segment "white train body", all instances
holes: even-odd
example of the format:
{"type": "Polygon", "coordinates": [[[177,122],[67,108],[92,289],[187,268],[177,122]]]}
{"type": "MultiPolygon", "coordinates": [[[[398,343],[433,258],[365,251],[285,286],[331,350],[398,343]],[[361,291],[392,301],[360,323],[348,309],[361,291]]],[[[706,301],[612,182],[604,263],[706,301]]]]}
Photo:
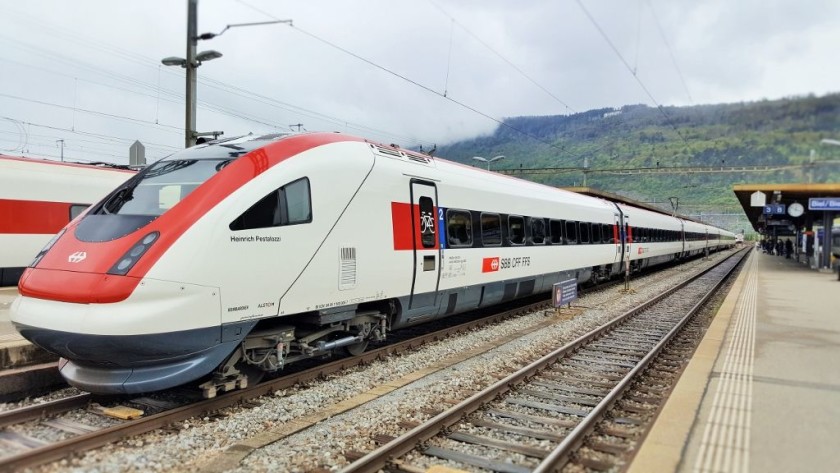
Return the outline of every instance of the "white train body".
{"type": "Polygon", "coordinates": [[[382,339],[388,330],[547,291],[557,282],[575,277],[579,282],[606,279],[622,271],[623,259],[628,258],[632,270],[733,244],[728,232],[662,214],[571,193],[399,149],[336,134],[306,134],[274,140],[237,141],[196,147],[169,157],[138,176],[124,203],[120,188],[71,225],[20,281],[21,295],[12,306],[13,320],[23,335],[68,359],[61,371],[71,384],[96,392],[143,392],[179,385],[215,371],[217,377],[238,373],[236,367],[247,363],[268,370],[343,347],[363,347],[368,339],[382,339]],[[217,172],[194,181],[177,177],[179,169],[216,163],[217,172]],[[682,231],[723,233],[724,239],[684,242],[682,231]],[[153,208],[147,215],[138,210],[146,195],[154,195],[153,208]],[[633,241],[640,228],[647,229],[644,241],[633,241]],[[169,162],[174,172],[160,171],[169,162]]]}
{"type": "Polygon", "coordinates": [[[49,239],[89,206],[98,201],[133,175],[132,171],[36,159],[11,157],[0,155],[0,286],[14,286],[26,266],[30,264],[49,239]]]}

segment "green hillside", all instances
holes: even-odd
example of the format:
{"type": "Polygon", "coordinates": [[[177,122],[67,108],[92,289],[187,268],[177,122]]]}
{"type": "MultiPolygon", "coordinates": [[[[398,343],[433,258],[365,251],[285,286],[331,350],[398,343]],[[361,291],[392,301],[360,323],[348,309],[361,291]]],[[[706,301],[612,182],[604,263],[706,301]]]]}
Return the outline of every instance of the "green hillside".
{"type": "MultiPolygon", "coordinates": [[[[741,211],[731,189],[733,184],[754,183],[818,182],[840,181],[840,164],[818,164],[825,161],[840,161],[840,147],[819,144],[822,138],[840,139],[840,93],[820,97],[808,96],[756,102],[682,107],[663,107],[663,111],[643,105],[630,105],[617,109],[600,109],[564,116],[509,117],[493,134],[442,146],[436,154],[460,162],[479,165],[471,157],[505,155],[506,159],[493,163],[493,169],[582,168],[586,162],[591,170],[586,176],[588,186],[628,196],[644,202],[667,203],[670,196],[679,198],[679,212],[735,229],[743,228],[745,221],[732,217],[741,211]],[[602,172],[611,169],[644,168],[663,169],[686,166],[699,167],[711,172],[665,172],[619,175],[602,172]],[[796,166],[776,171],[729,171],[728,166],[796,166]],[[809,164],[814,149],[814,167],[809,164]]],[[[559,170],[549,174],[524,174],[519,177],[557,186],[583,185],[584,173],[578,170],[559,170]]]]}

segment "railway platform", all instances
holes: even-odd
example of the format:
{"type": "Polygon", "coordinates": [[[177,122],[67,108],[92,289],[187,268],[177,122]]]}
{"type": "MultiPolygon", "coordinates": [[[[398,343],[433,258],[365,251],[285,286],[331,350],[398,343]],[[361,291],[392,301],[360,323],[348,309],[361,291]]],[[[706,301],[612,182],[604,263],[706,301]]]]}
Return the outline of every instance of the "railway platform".
{"type": "Polygon", "coordinates": [[[14,328],[10,320],[9,309],[13,300],[17,295],[17,290],[14,286],[10,288],[0,288],[0,370],[6,370],[41,363],[56,361],[57,357],[42,350],[23,338],[14,328]]]}
{"type": "Polygon", "coordinates": [[[836,275],[812,272],[802,263],[754,251],[724,302],[695,354],[630,467],[630,472],[737,472],[840,471],[840,458],[837,454],[836,437],[840,427],[840,315],[837,296],[840,286],[836,275]]]}

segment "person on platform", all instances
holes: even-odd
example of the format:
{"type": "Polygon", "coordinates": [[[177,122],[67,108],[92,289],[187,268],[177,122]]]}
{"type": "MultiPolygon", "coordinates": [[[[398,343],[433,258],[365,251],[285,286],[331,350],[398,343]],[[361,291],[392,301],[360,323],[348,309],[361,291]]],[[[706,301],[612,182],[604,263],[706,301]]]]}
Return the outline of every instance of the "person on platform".
{"type": "Polygon", "coordinates": [[[787,239],[785,242],[785,255],[786,259],[790,259],[793,252],[793,244],[791,240],[787,239]]]}

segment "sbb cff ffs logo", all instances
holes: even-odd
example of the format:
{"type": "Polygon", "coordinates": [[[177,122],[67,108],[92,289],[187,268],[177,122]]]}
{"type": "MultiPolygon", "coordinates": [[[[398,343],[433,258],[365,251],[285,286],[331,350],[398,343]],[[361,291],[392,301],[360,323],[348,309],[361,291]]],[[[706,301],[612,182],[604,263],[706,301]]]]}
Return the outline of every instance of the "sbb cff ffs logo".
{"type": "Polygon", "coordinates": [[[490,272],[494,272],[499,270],[500,266],[500,257],[495,257],[493,258],[484,258],[483,260],[482,273],[490,272]]]}

